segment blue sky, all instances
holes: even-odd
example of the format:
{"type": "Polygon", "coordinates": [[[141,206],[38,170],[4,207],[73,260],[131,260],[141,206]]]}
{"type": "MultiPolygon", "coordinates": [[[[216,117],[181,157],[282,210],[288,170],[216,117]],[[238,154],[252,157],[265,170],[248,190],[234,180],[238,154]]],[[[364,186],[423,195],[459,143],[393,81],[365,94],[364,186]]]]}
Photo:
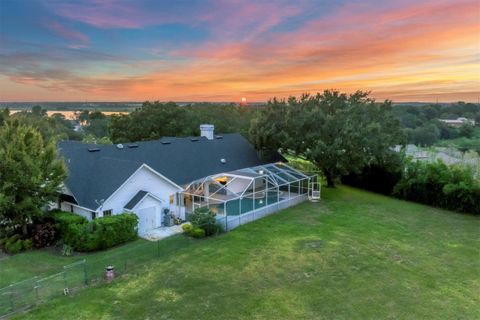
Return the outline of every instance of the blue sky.
{"type": "Polygon", "coordinates": [[[242,97],[262,102],[274,96],[281,97],[333,88],[348,92],[371,89],[373,97],[398,101],[476,101],[479,95],[480,79],[480,10],[478,1],[463,0],[413,1],[243,1],[130,1],[96,0],[71,1],[33,0],[25,1],[3,0],[0,4],[0,101],[141,101],[149,99],[162,100],[238,101],[242,97]]]}

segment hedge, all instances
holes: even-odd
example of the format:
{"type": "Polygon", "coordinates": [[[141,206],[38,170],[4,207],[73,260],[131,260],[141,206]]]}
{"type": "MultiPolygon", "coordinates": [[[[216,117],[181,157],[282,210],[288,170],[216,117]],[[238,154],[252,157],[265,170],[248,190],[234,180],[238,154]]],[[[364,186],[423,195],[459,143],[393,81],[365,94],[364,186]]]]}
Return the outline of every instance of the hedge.
{"type": "Polygon", "coordinates": [[[4,250],[6,252],[10,254],[15,254],[25,250],[29,250],[32,248],[33,244],[31,239],[22,239],[21,240],[20,235],[16,234],[10,237],[0,239],[0,245],[4,250]]]}
{"type": "Polygon", "coordinates": [[[342,183],[355,187],[387,195],[391,195],[395,186],[402,177],[402,173],[401,169],[382,166],[380,165],[371,165],[366,167],[359,173],[352,173],[348,175],[342,176],[342,183]]]}
{"type": "Polygon", "coordinates": [[[449,166],[441,162],[431,163],[416,161],[411,161],[406,163],[404,172],[401,179],[394,188],[393,195],[399,198],[422,203],[455,211],[474,214],[480,214],[480,183],[475,179],[472,171],[468,168],[460,166],[449,166]]]}
{"type": "Polygon", "coordinates": [[[57,230],[59,232],[60,236],[65,243],[71,243],[76,240],[77,235],[70,230],[74,225],[78,225],[87,224],[88,220],[81,216],[72,213],[59,211],[53,213],[53,217],[55,221],[57,230]]]}
{"type": "Polygon", "coordinates": [[[135,214],[125,213],[107,217],[99,218],[89,222],[85,218],[71,213],[60,212],[55,214],[55,220],[57,224],[57,228],[64,243],[70,246],[77,251],[87,252],[106,249],[135,239],[137,238],[137,229],[138,219],[135,214]]]}

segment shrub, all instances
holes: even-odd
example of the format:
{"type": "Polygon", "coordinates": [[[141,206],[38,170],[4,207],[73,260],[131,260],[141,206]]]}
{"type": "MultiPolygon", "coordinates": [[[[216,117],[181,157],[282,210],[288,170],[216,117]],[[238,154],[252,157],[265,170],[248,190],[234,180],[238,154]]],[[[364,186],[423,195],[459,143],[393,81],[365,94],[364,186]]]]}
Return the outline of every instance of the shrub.
{"type": "Polygon", "coordinates": [[[20,235],[19,234],[15,234],[11,236],[6,238],[4,241],[4,244],[5,246],[15,242],[20,239],[20,235]]]}
{"type": "Polygon", "coordinates": [[[194,238],[202,238],[206,236],[206,233],[204,229],[198,227],[194,227],[189,231],[189,235],[193,237],[194,238]]]}
{"type": "Polygon", "coordinates": [[[190,234],[189,233],[192,229],[192,225],[189,223],[184,224],[182,225],[182,229],[186,234],[190,234]]]}
{"type": "Polygon", "coordinates": [[[192,214],[189,215],[189,220],[193,226],[198,226],[196,227],[202,226],[208,224],[215,224],[216,222],[216,217],[215,219],[216,214],[208,209],[207,207],[202,207],[204,208],[199,208],[195,210],[192,214]]]}
{"type": "Polygon", "coordinates": [[[458,166],[449,166],[441,162],[431,163],[416,161],[418,162],[410,161],[406,163],[405,170],[401,180],[397,184],[394,189],[394,196],[404,199],[466,213],[480,214],[480,184],[475,180],[472,172],[469,168],[458,166]]]}
{"type": "Polygon", "coordinates": [[[72,224],[81,224],[88,223],[88,220],[85,218],[76,214],[71,213],[67,212],[63,212],[59,211],[54,213],[53,218],[57,225],[57,229],[58,229],[60,233],[63,233],[68,226],[72,224]]]}
{"type": "Polygon", "coordinates": [[[401,170],[391,170],[387,168],[377,165],[366,166],[359,174],[353,173],[342,177],[342,183],[367,190],[387,195],[391,195],[396,184],[401,178],[402,173],[401,170]]]}
{"type": "Polygon", "coordinates": [[[136,239],[137,235],[137,229],[138,219],[135,214],[125,213],[112,216],[99,218],[89,222],[82,217],[76,218],[72,218],[70,213],[58,213],[55,218],[60,235],[65,244],[70,246],[77,251],[83,251],[85,252],[105,249],[136,239]]]}
{"type": "Polygon", "coordinates": [[[363,168],[361,172],[357,173],[351,173],[342,177],[342,183],[356,187],[387,195],[391,195],[395,186],[402,177],[403,163],[403,157],[394,152],[391,152],[382,159],[378,159],[373,163],[363,168]]]}
{"type": "Polygon", "coordinates": [[[35,230],[33,236],[33,244],[36,248],[40,248],[51,245],[54,243],[56,236],[56,232],[54,224],[49,222],[45,222],[47,223],[40,224],[35,227],[35,230]]]}
{"type": "Polygon", "coordinates": [[[33,245],[33,241],[31,239],[27,239],[22,241],[22,249],[24,250],[28,250],[32,249],[33,245]]]}
{"type": "Polygon", "coordinates": [[[91,240],[93,242],[93,246],[99,249],[104,249],[136,239],[137,235],[137,230],[138,218],[135,214],[125,213],[123,214],[117,215],[96,219],[91,222],[93,229],[91,240]]]}
{"type": "Polygon", "coordinates": [[[2,238],[0,241],[0,245],[4,250],[6,252],[10,254],[15,254],[25,250],[29,250],[33,247],[33,243],[31,239],[21,239],[19,234],[15,234],[10,237],[2,238]]]}
{"type": "Polygon", "coordinates": [[[21,239],[19,239],[11,242],[9,241],[6,242],[4,247],[6,252],[10,254],[15,254],[21,252],[23,248],[23,243],[21,239]]]}
{"type": "Polygon", "coordinates": [[[219,233],[223,232],[223,226],[218,223],[214,223],[216,224],[209,224],[204,226],[203,228],[205,231],[206,236],[210,236],[219,234],[219,233]]]}
{"type": "Polygon", "coordinates": [[[205,232],[205,236],[209,236],[220,233],[222,231],[222,227],[218,223],[216,218],[216,214],[208,209],[207,207],[197,209],[189,216],[189,220],[194,228],[202,228],[205,232]]]}
{"type": "Polygon", "coordinates": [[[84,241],[84,231],[85,227],[88,223],[87,219],[81,216],[72,213],[59,211],[54,213],[53,217],[55,221],[56,225],[56,229],[64,243],[68,243],[70,245],[74,248],[76,248],[81,245],[81,242],[84,241]]]}

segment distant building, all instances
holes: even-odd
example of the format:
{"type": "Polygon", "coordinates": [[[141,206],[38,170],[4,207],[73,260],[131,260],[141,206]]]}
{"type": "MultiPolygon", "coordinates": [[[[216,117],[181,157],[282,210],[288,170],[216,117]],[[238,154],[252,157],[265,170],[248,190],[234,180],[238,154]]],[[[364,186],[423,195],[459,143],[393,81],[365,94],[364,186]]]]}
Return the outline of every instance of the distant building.
{"type": "Polygon", "coordinates": [[[468,124],[473,126],[475,125],[475,121],[471,119],[469,119],[462,117],[460,117],[455,120],[443,119],[439,119],[439,121],[443,122],[450,126],[455,127],[460,127],[463,125],[468,124]]]}

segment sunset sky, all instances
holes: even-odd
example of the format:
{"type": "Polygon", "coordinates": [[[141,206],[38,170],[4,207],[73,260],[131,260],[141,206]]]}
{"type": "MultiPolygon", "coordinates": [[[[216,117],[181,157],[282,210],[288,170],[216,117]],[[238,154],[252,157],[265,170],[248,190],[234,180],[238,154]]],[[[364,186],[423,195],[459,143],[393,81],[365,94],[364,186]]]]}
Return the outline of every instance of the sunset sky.
{"type": "Polygon", "coordinates": [[[264,101],[274,96],[283,97],[333,88],[348,92],[359,89],[372,91],[372,96],[380,100],[407,101],[476,101],[480,96],[480,1],[449,0],[343,1],[282,1],[223,1],[209,0],[191,1],[131,0],[125,1],[103,0],[67,1],[45,0],[0,0],[0,101],[142,101],[146,100],[203,101],[240,101],[243,96],[250,101],[264,101]]]}

